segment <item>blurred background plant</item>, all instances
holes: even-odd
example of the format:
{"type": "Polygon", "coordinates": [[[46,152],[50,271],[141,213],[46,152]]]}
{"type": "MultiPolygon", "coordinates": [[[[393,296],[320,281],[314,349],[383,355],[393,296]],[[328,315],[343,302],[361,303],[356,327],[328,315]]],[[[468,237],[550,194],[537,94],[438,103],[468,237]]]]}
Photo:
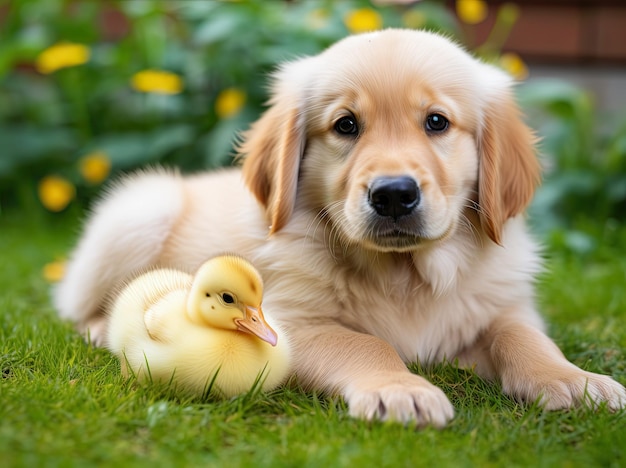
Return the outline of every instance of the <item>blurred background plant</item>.
{"type": "MultiPolygon", "coordinates": [[[[467,45],[486,60],[498,64],[523,81],[529,71],[517,54],[502,53],[502,46],[517,19],[518,8],[510,2],[498,6],[494,25],[486,40],[478,45],[470,27],[485,20],[488,6],[481,0],[439,2],[396,0],[217,1],[205,0],[0,0],[0,210],[12,207],[45,212],[77,212],[88,206],[103,184],[115,174],[150,165],[176,166],[185,172],[230,164],[236,135],[261,113],[266,96],[267,75],[278,63],[302,55],[315,53],[348,34],[389,27],[425,28],[440,31],[467,45]]],[[[541,147],[547,171],[545,182],[533,207],[536,228],[571,247],[582,251],[594,247],[583,217],[623,222],[626,202],[626,122],[598,115],[591,96],[583,90],[558,82],[533,82],[518,88],[530,123],[544,139],[541,147]]]]}
{"type": "Polygon", "coordinates": [[[611,241],[612,233],[626,221],[626,113],[615,115],[597,110],[593,97],[589,92],[563,81],[551,80],[542,80],[520,86],[518,94],[531,126],[537,130],[542,139],[539,145],[544,163],[544,183],[536,196],[530,213],[533,224],[539,232],[547,235],[547,240],[565,247],[578,254],[587,253],[596,248],[599,242],[611,241]]]}

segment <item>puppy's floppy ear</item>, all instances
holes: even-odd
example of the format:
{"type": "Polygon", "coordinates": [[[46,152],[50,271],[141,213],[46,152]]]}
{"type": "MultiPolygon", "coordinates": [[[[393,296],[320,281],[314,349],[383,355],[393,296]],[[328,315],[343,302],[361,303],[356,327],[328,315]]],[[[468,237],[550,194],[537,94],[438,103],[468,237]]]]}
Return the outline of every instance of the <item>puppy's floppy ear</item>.
{"type": "Polygon", "coordinates": [[[244,158],[243,169],[244,181],[261,204],[265,207],[271,234],[280,230],[286,224],[293,212],[296,197],[299,167],[305,144],[304,127],[296,99],[285,94],[277,94],[270,102],[270,107],[243,135],[243,141],[239,147],[239,154],[244,158]]]}
{"type": "Polygon", "coordinates": [[[503,225],[510,218],[522,213],[530,202],[536,188],[540,181],[540,166],[534,147],[536,139],[533,133],[523,122],[520,111],[511,94],[511,90],[507,89],[494,96],[486,106],[484,122],[479,143],[480,162],[478,194],[480,221],[485,232],[494,242],[500,244],[503,225]]]}

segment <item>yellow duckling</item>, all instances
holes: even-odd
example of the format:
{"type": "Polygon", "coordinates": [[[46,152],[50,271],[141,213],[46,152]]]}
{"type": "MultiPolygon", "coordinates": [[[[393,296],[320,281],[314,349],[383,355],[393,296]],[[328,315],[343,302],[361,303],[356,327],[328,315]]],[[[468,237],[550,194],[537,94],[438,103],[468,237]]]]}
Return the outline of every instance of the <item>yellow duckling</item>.
{"type": "Polygon", "coordinates": [[[263,284],[260,274],[250,263],[238,256],[224,255],[209,260],[202,265],[194,276],[173,269],[157,269],[139,276],[128,285],[112,303],[108,327],[107,346],[121,361],[123,375],[128,376],[130,370],[142,381],[172,382],[184,393],[203,396],[212,383],[212,390],[228,397],[249,391],[261,374],[261,389],[266,390],[276,388],[286,377],[289,369],[290,347],[283,334],[279,337],[274,328],[267,323],[262,311],[263,284]]]}

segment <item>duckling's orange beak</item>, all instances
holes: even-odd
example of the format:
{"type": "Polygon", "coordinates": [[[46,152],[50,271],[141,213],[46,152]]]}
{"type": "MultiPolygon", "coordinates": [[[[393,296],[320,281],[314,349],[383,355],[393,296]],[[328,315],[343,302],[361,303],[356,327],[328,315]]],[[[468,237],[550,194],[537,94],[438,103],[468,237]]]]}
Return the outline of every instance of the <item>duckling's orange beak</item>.
{"type": "Polygon", "coordinates": [[[265,320],[261,307],[256,308],[248,306],[244,306],[244,317],[241,319],[236,319],[235,322],[239,330],[253,334],[262,340],[267,342],[273,346],[277,345],[277,334],[265,320]]]}

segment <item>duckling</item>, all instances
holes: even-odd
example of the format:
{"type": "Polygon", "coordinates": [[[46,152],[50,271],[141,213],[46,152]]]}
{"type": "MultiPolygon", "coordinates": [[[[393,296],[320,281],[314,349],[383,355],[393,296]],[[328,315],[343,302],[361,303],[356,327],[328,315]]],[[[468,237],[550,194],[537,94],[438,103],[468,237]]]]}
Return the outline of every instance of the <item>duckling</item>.
{"type": "Polygon", "coordinates": [[[141,275],[128,284],[112,303],[109,312],[107,347],[120,359],[122,372],[126,377],[132,372],[141,381],[173,382],[176,389],[190,395],[203,396],[209,387],[226,398],[251,390],[259,375],[261,388],[267,390],[277,387],[287,376],[290,364],[290,345],[284,334],[274,325],[270,326],[262,311],[263,284],[260,274],[249,262],[236,255],[222,255],[206,261],[193,276],[173,269],[157,269],[141,275]]]}

